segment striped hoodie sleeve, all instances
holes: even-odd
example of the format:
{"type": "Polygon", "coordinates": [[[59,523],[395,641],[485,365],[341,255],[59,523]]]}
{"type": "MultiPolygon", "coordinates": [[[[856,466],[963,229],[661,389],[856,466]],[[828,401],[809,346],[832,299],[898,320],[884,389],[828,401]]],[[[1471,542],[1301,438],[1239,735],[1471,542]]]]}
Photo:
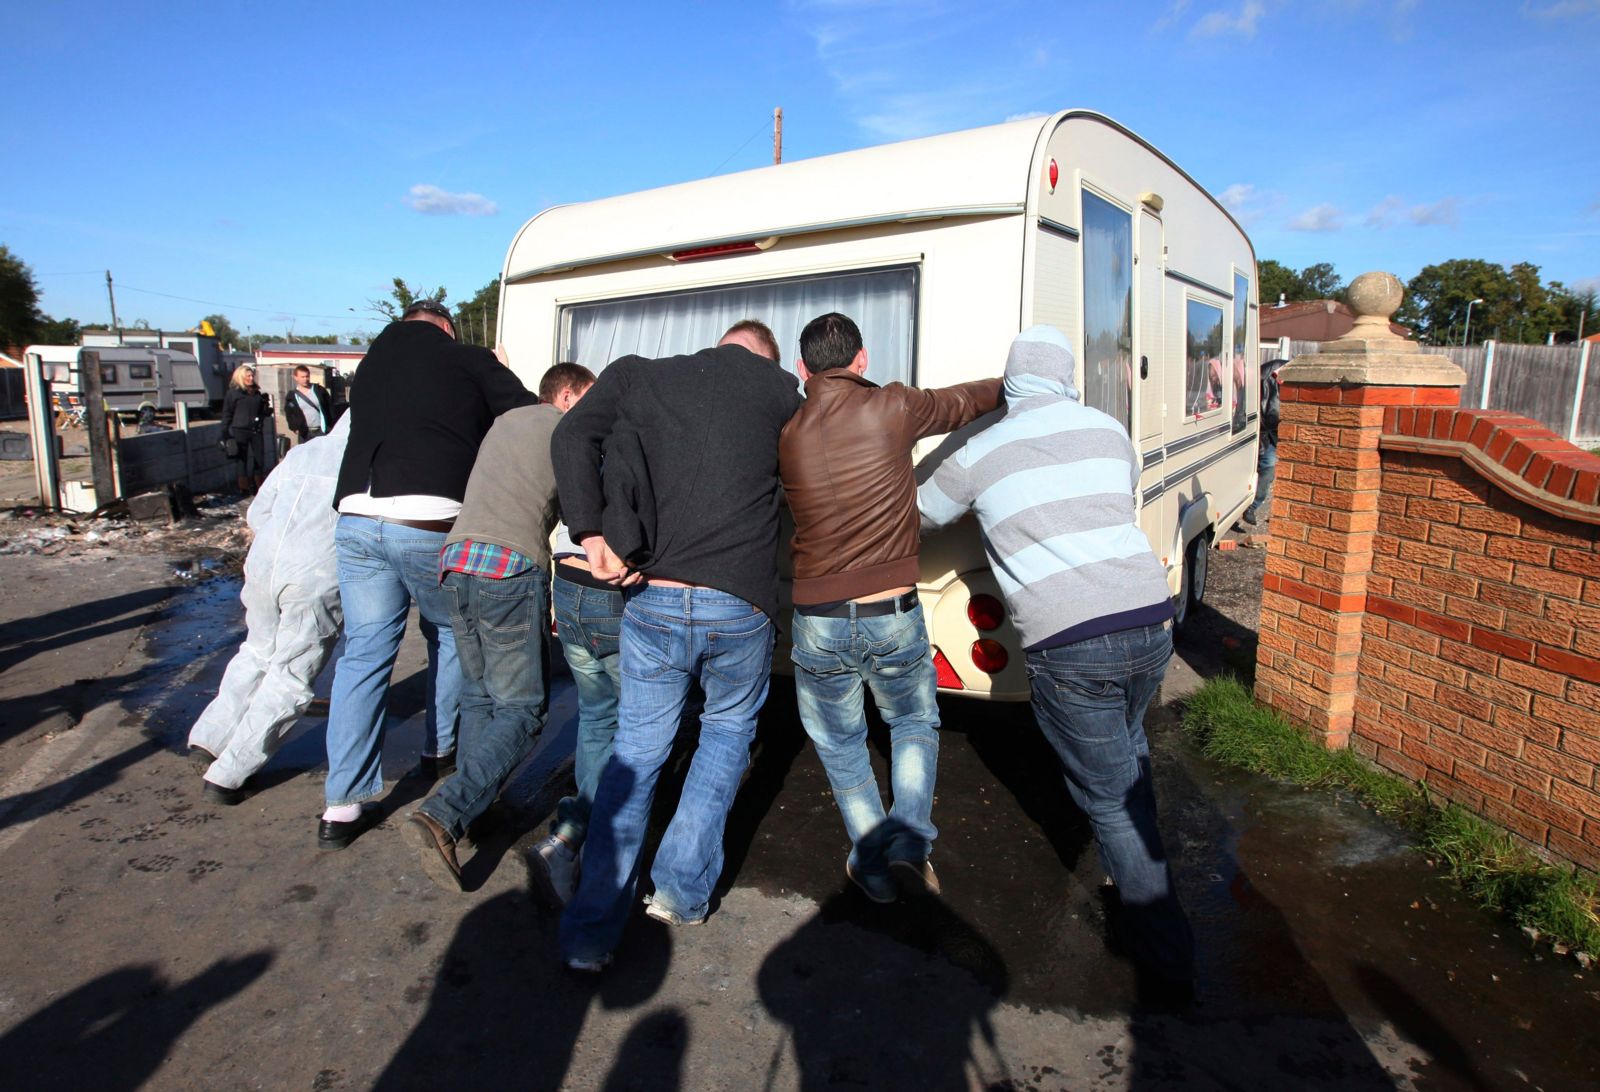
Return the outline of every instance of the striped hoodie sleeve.
{"type": "Polygon", "coordinates": [[[966,449],[962,448],[944,459],[931,477],[918,490],[918,501],[922,530],[927,533],[954,522],[970,509],[975,499],[971,489],[971,476],[964,459],[966,449]]]}

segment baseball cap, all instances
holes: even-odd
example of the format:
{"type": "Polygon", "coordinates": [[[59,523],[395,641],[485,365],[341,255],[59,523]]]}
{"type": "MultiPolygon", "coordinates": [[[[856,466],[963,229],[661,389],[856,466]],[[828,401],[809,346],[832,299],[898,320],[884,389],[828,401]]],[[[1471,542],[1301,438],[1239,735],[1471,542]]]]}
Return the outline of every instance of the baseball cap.
{"type": "Polygon", "coordinates": [[[405,319],[419,312],[424,312],[444,318],[450,325],[453,332],[455,328],[454,317],[448,308],[441,303],[430,298],[416,299],[406,308],[401,317],[405,319]]]}

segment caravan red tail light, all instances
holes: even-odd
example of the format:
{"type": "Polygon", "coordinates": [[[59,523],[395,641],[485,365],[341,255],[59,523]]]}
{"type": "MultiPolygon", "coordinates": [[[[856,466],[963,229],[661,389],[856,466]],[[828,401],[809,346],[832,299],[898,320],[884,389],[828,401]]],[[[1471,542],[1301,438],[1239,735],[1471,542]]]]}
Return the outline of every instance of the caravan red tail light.
{"type": "Polygon", "coordinates": [[[1002,644],[994,639],[984,638],[974,642],[971,647],[970,654],[974,664],[982,671],[991,676],[1005,669],[1010,657],[1002,644]]]}
{"type": "Polygon", "coordinates": [[[967,616],[974,627],[980,631],[986,632],[996,630],[1004,622],[1005,613],[1003,604],[994,596],[980,593],[969,600],[967,608],[967,616]]]}
{"type": "Polygon", "coordinates": [[[964,689],[964,685],[941,650],[935,647],[933,658],[936,670],[936,684],[939,688],[959,690],[964,689]]]}
{"type": "Polygon", "coordinates": [[[673,261],[679,262],[746,253],[755,253],[763,249],[754,241],[742,241],[698,247],[672,252],[670,256],[673,261]]]}

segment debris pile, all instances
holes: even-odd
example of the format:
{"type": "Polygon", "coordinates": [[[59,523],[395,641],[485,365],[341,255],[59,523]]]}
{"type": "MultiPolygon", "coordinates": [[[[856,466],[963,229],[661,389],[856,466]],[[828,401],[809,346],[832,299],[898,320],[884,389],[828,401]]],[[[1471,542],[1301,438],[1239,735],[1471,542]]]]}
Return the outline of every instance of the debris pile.
{"type": "Polygon", "coordinates": [[[56,513],[33,507],[22,507],[0,512],[0,555],[21,554],[77,557],[100,554],[108,560],[121,553],[168,555],[197,559],[188,565],[198,573],[202,568],[208,575],[241,570],[250,539],[245,517],[250,498],[214,496],[201,499],[195,514],[173,521],[132,519],[123,507],[113,506],[92,515],[56,513]]]}

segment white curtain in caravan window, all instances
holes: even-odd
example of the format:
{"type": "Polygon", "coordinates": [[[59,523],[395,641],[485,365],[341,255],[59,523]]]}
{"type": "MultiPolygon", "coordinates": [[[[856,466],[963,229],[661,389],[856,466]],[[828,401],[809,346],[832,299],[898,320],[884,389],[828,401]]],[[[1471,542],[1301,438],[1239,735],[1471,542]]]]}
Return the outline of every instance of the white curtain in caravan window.
{"type": "Polygon", "coordinates": [[[800,332],[812,318],[835,311],[852,318],[860,328],[869,360],[868,378],[877,383],[912,382],[915,323],[915,270],[902,268],[774,282],[756,283],[570,306],[562,311],[561,358],[579,363],[598,373],[610,361],[631,354],[652,358],[691,353],[712,345],[737,321],[753,317],[771,326],[782,353],[781,366],[794,372],[800,332]]]}

